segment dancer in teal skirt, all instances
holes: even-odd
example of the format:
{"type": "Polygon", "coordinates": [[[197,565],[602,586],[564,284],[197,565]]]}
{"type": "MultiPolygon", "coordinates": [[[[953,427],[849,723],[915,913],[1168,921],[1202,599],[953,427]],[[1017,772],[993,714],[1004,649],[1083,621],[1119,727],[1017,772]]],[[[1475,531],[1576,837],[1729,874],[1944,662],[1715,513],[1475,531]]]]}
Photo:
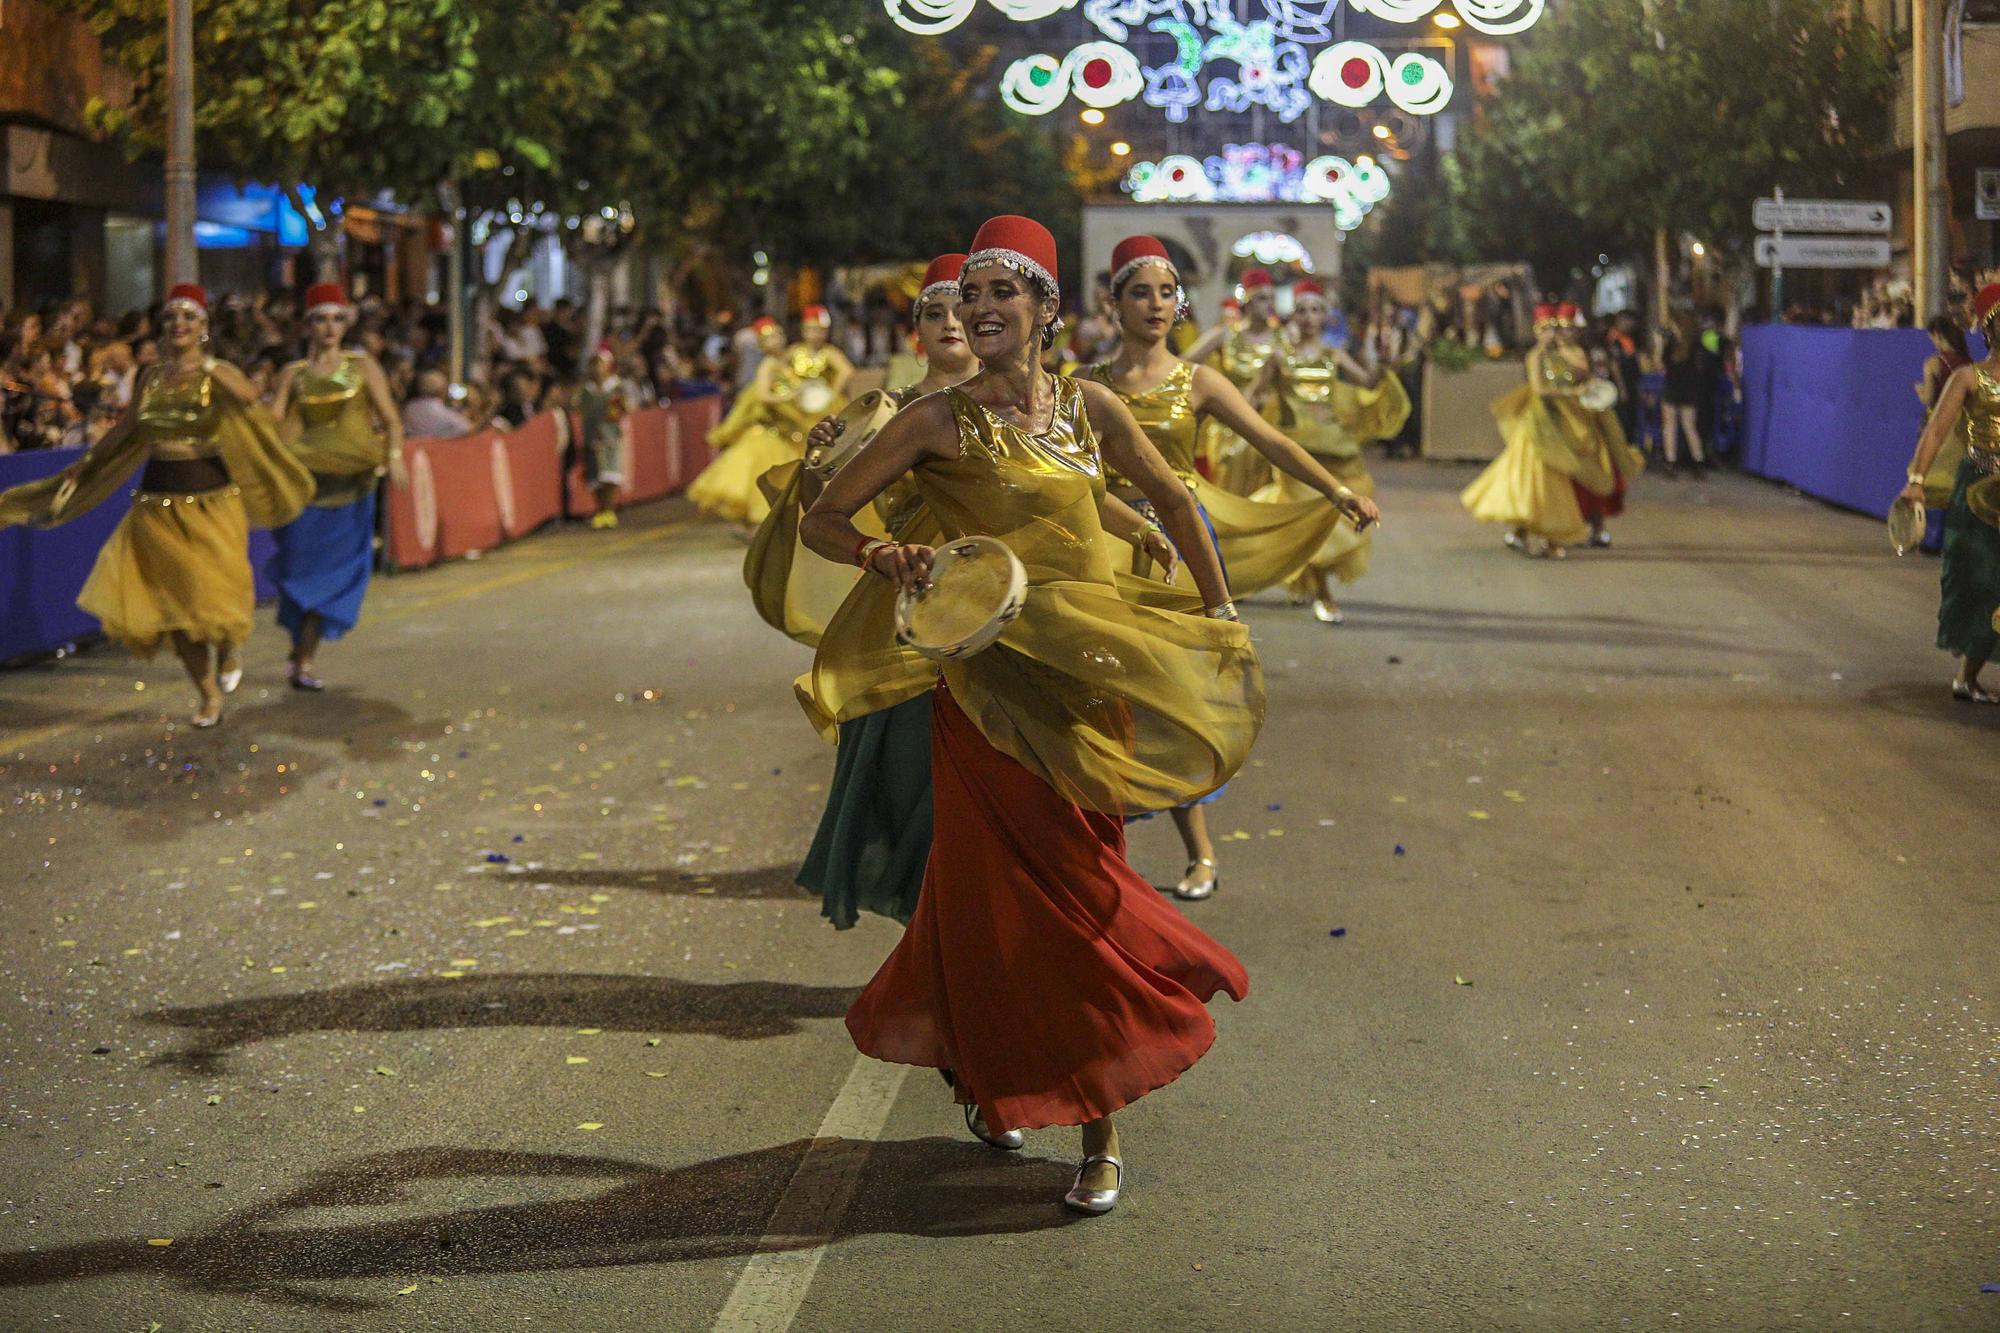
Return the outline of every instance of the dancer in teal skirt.
{"type": "Polygon", "coordinates": [[[1939,450],[1962,416],[1966,419],[1965,452],[1945,517],[1937,646],[1962,659],[1951,688],[1955,700],[1986,705],[2000,704],[2000,696],[1981,686],[1979,673],[2000,648],[2000,283],[1981,288],[1973,303],[1974,323],[1989,348],[1983,361],[1957,369],[1945,383],[1910,466],[1901,499],[1922,505],[1925,478],[1939,450]]]}

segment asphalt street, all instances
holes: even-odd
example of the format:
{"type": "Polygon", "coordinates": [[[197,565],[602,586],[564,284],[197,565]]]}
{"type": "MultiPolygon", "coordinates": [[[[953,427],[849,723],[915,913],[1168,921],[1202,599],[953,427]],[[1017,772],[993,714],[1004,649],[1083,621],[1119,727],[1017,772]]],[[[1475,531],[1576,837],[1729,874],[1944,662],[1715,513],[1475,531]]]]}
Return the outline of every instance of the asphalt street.
{"type": "MultiPolygon", "coordinates": [[[[1746,479],[1642,480],[1613,547],[1554,563],[1516,557],[1456,506],[1468,468],[1406,463],[1378,467],[1388,525],[1337,629],[1267,593],[1246,606],[1268,678],[1271,712],[1255,757],[1216,808],[1222,890],[1187,910],[1246,962],[1250,998],[1217,1002],[1218,1044],[1191,1073],[1121,1115],[1129,1191],[1115,1214],[1078,1220],[1058,1206],[1078,1149],[1074,1131],[1036,1131],[1014,1156],[972,1142],[939,1080],[858,1060],[840,1016],[898,937],[891,921],[836,933],[793,881],[833,765],[789,689],[808,656],[755,619],[740,579],[741,540],[673,502],[636,511],[612,534],[570,528],[434,572],[377,581],[361,628],[323,653],[324,696],[289,692],[268,607],[222,728],[190,731],[191,694],[169,658],[138,665],[108,647],[0,675],[0,984],[0,1327],[124,1330],[763,1329],[2000,1329],[2000,1280],[2000,710],[1952,703],[1934,634],[1937,562],[1892,556],[1880,525],[1746,479]]],[[[1159,884],[1182,872],[1165,820],[1134,829],[1132,861],[1159,884]]]]}

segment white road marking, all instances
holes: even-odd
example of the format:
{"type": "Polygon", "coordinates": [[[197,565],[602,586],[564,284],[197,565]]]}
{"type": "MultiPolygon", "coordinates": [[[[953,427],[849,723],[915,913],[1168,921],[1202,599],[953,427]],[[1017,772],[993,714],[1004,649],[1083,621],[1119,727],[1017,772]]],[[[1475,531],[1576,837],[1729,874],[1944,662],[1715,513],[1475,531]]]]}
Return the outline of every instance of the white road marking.
{"type": "Polygon", "coordinates": [[[767,1229],[713,1325],[714,1333],[786,1333],[805,1300],[827,1246],[844,1216],[866,1162],[911,1067],[884,1063],[859,1056],[767,1224],[767,1229]]]}

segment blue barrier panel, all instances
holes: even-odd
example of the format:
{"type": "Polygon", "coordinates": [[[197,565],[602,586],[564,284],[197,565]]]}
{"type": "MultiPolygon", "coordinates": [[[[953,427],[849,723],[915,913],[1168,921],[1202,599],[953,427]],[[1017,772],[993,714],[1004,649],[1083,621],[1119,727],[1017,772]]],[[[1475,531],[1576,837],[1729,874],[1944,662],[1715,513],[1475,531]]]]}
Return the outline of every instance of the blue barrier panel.
{"type": "MultiPolygon", "coordinates": [[[[88,515],[51,529],[16,527],[0,531],[0,663],[47,651],[98,631],[98,622],[74,605],[98,552],[130,505],[130,487],[123,487],[88,515]]],[[[82,449],[60,449],[0,455],[0,490],[51,475],[80,457],[82,449]]],[[[276,595],[266,571],[276,548],[269,531],[252,530],[249,546],[260,598],[276,595]]]]}
{"type": "MultiPolygon", "coordinates": [[[[1791,484],[1806,493],[1876,517],[1884,517],[1898,492],[1924,422],[1924,412],[1913,388],[1934,348],[1927,334],[1917,329],[1859,330],[1807,326],[1761,325],[1743,329],[1741,356],[1746,429],[1740,464],[1746,471],[1791,484]]],[[[1973,355],[1985,354],[1975,339],[1973,355]]]]}
{"type": "Polygon", "coordinates": [[[1791,484],[1808,494],[1877,517],[1885,517],[1898,491],[1925,417],[1913,387],[1933,349],[1928,334],[1915,329],[1861,330],[1804,326],[1761,325],[1743,329],[1743,375],[1746,423],[1741,463],[1746,471],[1791,484]]]}

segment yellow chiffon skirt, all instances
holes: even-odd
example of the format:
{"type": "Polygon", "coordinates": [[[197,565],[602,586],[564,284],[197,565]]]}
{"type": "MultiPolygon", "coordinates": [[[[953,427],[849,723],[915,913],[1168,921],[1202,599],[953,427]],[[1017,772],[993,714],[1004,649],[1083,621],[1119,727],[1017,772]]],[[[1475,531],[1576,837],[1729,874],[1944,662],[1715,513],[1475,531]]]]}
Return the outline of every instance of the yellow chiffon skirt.
{"type": "Polygon", "coordinates": [[[106,634],[141,657],[150,657],[169,634],[178,632],[198,642],[226,645],[243,644],[252,629],[255,601],[254,581],[248,555],[248,519],[239,488],[230,485],[192,496],[140,493],[103,547],[77,600],[78,607],[99,620],[106,634]]]}
{"type": "MultiPolygon", "coordinates": [[[[787,463],[763,476],[759,487],[771,506],[754,534],[744,562],[744,577],[760,619],[799,643],[815,647],[863,573],[858,566],[827,560],[805,546],[797,534],[802,511],[801,488],[805,473],[802,463],[787,463]]],[[[856,526],[867,536],[887,539],[888,534],[872,506],[855,515],[856,526]]]]}
{"type": "Polygon", "coordinates": [[[803,459],[803,442],[762,424],[748,427],[694,479],[686,493],[702,513],[750,525],[760,524],[770,511],[770,503],[757,482],[774,467],[803,459]]]}
{"type": "MultiPolygon", "coordinates": [[[[1373,530],[1362,532],[1340,520],[1336,511],[1312,488],[1288,475],[1280,474],[1253,498],[1264,503],[1315,501],[1332,520],[1318,546],[1301,565],[1291,570],[1294,593],[1306,595],[1316,592],[1317,576],[1328,575],[1343,583],[1353,583],[1368,572],[1372,557],[1373,530]]],[[[1317,461],[1357,495],[1373,498],[1376,486],[1359,455],[1343,458],[1317,456],[1317,461]]]]}
{"type": "Polygon", "coordinates": [[[1579,472],[1587,470],[1563,428],[1563,419],[1543,409],[1526,385],[1497,400],[1492,409],[1503,439],[1503,451],[1461,494],[1461,503],[1478,520],[1516,528],[1555,543],[1568,544],[1586,536],[1590,527],[1580,508],[1572,481],[1579,472]]]}

